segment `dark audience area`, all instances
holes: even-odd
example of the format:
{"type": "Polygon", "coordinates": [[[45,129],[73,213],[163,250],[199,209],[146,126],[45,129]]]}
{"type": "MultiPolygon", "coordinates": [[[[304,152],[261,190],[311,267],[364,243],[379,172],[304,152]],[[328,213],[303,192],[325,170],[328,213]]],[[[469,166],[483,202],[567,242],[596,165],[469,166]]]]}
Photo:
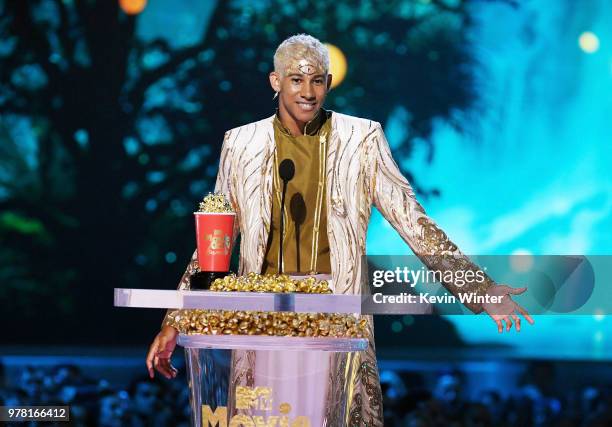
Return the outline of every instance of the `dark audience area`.
{"type": "MultiPolygon", "coordinates": [[[[561,389],[553,387],[551,379],[555,374],[553,365],[546,362],[536,362],[527,366],[518,389],[508,393],[501,389],[492,389],[479,392],[477,396],[470,398],[465,386],[473,373],[450,370],[436,374],[434,384],[430,385],[420,373],[382,370],[381,377],[384,399],[385,427],[601,427],[612,426],[612,387],[574,386],[567,384],[561,389]]],[[[130,426],[189,426],[189,394],[185,377],[172,382],[157,378],[152,380],[145,376],[136,376],[126,381],[126,387],[119,387],[103,378],[91,378],[75,365],[66,364],[46,367],[24,367],[12,382],[4,378],[0,394],[0,404],[8,406],[25,405],[70,405],[71,425],[115,427],[130,426]]],[[[28,425],[51,425],[32,423],[28,425]]]]}
{"type": "Polygon", "coordinates": [[[440,372],[433,387],[426,387],[422,377],[417,373],[402,376],[390,371],[382,373],[385,425],[389,427],[597,427],[612,426],[612,387],[574,387],[568,383],[564,389],[555,389],[552,385],[553,365],[545,362],[537,362],[530,365],[521,379],[519,389],[509,393],[496,389],[484,390],[471,399],[466,397],[468,390],[463,386],[470,374],[457,371],[440,372]]]}
{"type": "MultiPolygon", "coordinates": [[[[22,370],[16,384],[6,384],[0,390],[0,405],[10,406],[27,405],[70,405],[70,426],[94,426],[113,427],[132,426],[136,427],[153,426],[189,426],[189,396],[186,381],[167,382],[158,378],[152,379],[145,376],[131,378],[128,387],[117,387],[103,378],[93,378],[83,374],[82,370],[74,365],[59,365],[49,368],[26,367],[22,370]]],[[[28,425],[50,425],[50,423],[32,423],[28,425]]],[[[63,426],[67,423],[56,423],[63,426]]]]}

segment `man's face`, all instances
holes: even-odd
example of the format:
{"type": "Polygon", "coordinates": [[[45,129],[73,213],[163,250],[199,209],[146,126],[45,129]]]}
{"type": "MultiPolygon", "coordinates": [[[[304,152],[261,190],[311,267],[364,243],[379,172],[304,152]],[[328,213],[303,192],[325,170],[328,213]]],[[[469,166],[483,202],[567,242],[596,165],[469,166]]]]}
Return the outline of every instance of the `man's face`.
{"type": "Polygon", "coordinates": [[[331,75],[326,74],[324,70],[305,59],[302,59],[291,64],[282,76],[275,72],[270,74],[270,81],[274,90],[279,92],[279,109],[287,114],[297,123],[306,123],[312,120],[322,106],[326,97],[331,80],[331,75]]]}

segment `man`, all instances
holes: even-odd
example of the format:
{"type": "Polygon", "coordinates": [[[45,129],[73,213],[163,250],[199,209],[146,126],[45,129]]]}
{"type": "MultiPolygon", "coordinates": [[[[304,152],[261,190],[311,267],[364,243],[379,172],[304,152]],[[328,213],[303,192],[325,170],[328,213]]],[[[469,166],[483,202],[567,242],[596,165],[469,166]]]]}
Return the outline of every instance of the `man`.
{"type": "MultiPolygon", "coordinates": [[[[479,270],[458,249],[424,212],[407,180],[403,177],[393,159],[380,123],[324,110],[322,106],[332,82],[327,49],[315,38],[304,34],[291,37],[279,45],[274,57],[274,71],[268,76],[278,102],[278,112],[271,117],[230,130],[225,134],[215,190],[226,194],[236,212],[236,233],[241,233],[239,274],[277,272],[278,266],[281,179],[278,175],[279,162],[290,158],[296,165],[295,177],[289,182],[286,199],[289,206],[283,211],[286,227],[283,239],[283,271],[301,274],[330,274],[334,292],[345,294],[369,293],[368,283],[364,282],[361,259],[365,252],[366,231],[373,203],[427,266],[437,270],[479,270]]],[[[355,380],[350,416],[352,425],[382,426],[382,403],[374,348],[372,319],[368,317],[371,338],[368,350],[363,354],[355,380]]],[[[520,331],[519,312],[532,322],[528,314],[511,300],[508,294],[519,294],[525,290],[496,285],[487,277],[485,281],[460,287],[450,283],[443,283],[451,293],[474,292],[480,295],[504,296],[501,304],[468,304],[473,312],[488,311],[501,333],[504,323],[508,331],[514,323],[520,331]]],[[[155,368],[169,379],[177,374],[170,362],[170,356],[176,343],[177,331],[166,324],[154,340],[146,359],[151,377],[155,368]]],[[[180,290],[188,288],[189,277],[195,270],[195,255],[179,285],[180,290]]]]}

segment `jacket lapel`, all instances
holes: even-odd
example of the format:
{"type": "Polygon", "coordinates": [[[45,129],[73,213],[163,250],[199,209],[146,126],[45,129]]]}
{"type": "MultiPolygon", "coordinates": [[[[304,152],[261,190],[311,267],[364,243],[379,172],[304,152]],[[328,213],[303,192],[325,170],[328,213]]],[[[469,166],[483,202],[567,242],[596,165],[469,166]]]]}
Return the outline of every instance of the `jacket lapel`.
{"type": "Polygon", "coordinates": [[[332,121],[331,132],[328,142],[326,165],[327,204],[328,208],[327,216],[329,223],[330,216],[332,212],[341,217],[346,216],[346,211],[341,193],[339,176],[340,166],[338,163],[341,146],[340,136],[338,127],[339,123],[338,118],[338,113],[333,112],[331,117],[332,121]]]}
{"type": "Polygon", "coordinates": [[[273,184],[274,162],[276,147],[274,136],[273,121],[274,115],[268,119],[264,121],[263,137],[264,151],[264,155],[262,158],[260,182],[259,190],[260,194],[260,212],[259,221],[258,244],[256,267],[256,272],[261,272],[267,246],[271,223],[271,218],[273,195],[273,184]]]}

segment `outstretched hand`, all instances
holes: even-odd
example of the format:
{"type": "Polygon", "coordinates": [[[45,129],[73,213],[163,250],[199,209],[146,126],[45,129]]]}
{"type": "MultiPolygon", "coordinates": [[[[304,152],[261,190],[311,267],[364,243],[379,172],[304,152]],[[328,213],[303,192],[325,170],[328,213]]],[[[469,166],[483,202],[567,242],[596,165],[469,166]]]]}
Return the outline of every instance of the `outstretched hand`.
{"type": "Polygon", "coordinates": [[[175,378],[178,372],[176,368],[172,366],[171,361],[172,352],[176,346],[178,331],[170,326],[164,326],[155,338],[149,349],[146,360],[146,364],[150,378],[154,378],[154,369],[169,379],[175,378]]]}
{"type": "Polygon", "coordinates": [[[500,303],[484,303],[483,308],[491,317],[497,325],[499,333],[503,333],[504,323],[507,331],[511,330],[513,322],[518,333],[521,329],[521,320],[518,314],[522,315],[530,324],[534,324],[534,321],[527,311],[511,299],[510,295],[519,295],[526,291],[527,287],[519,288],[515,288],[505,285],[491,286],[487,291],[488,295],[493,296],[502,297],[500,303]]]}

